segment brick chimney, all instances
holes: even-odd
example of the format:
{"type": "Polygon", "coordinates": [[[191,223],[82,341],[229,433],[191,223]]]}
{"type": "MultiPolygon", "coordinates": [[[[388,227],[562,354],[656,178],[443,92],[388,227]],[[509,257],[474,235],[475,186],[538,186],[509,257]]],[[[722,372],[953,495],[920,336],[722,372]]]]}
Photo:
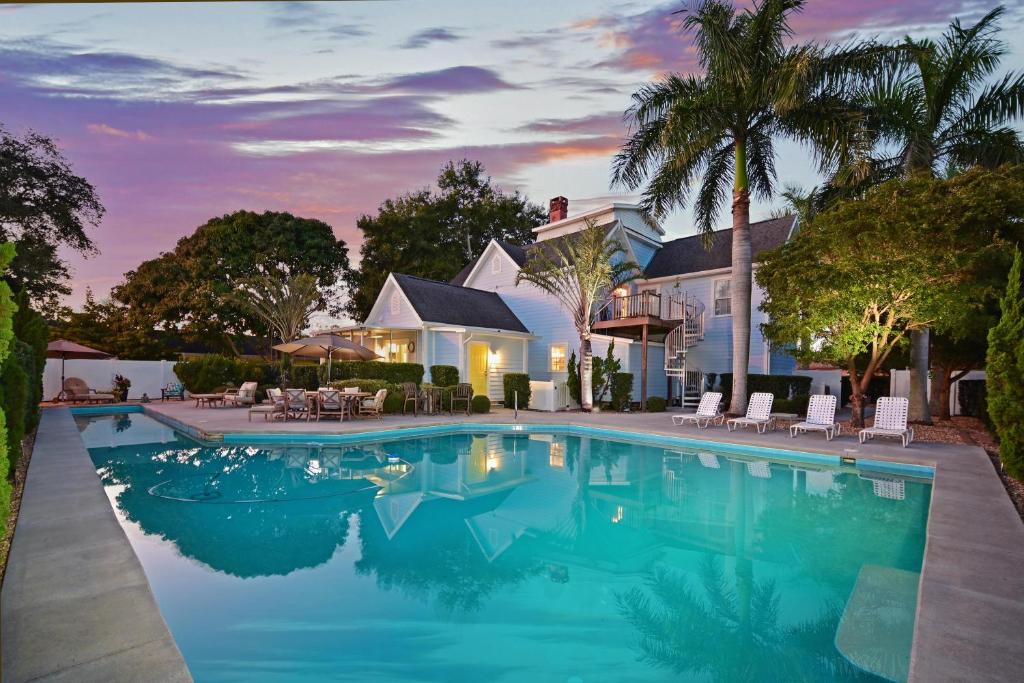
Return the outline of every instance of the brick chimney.
{"type": "Polygon", "coordinates": [[[549,223],[553,223],[564,219],[567,217],[568,205],[568,200],[563,195],[550,199],[549,210],[549,223]]]}

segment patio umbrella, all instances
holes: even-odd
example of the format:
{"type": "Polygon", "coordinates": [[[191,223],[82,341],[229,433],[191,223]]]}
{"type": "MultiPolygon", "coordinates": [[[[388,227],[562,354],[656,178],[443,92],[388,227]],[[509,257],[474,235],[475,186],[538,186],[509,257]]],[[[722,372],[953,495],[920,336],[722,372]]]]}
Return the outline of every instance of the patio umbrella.
{"type": "Polygon", "coordinates": [[[332,359],[369,361],[380,358],[378,354],[367,348],[337,335],[331,334],[322,334],[272,346],[275,350],[303,357],[326,358],[328,362],[328,377],[330,377],[332,359]]]}
{"type": "Polygon", "coordinates": [[[61,389],[58,395],[63,394],[63,389],[65,378],[65,361],[68,359],[103,359],[110,358],[111,354],[101,351],[79,344],[61,339],[49,343],[47,347],[47,358],[59,358],[62,360],[61,381],[60,385],[61,389]]]}

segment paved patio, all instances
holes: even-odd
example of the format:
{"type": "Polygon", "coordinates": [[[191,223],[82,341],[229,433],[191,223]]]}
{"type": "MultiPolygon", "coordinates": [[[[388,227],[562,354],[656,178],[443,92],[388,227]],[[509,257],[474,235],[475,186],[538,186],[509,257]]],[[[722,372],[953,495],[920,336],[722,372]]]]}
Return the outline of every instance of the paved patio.
{"type": "MultiPolygon", "coordinates": [[[[963,680],[980,681],[1017,681],[1024,645],[1017,632],[1024,619],[1024,527],[983,449],[959,444],[915,443],[905,449],[894,442],[877,441],[862,446],[849,434],[827,443],[819,434],[790,439],[786,430],[766,434],[673,426],[667,414],[551,413],[496,411],[486,415],[386,416],[383,420],[270,422],[236,408],[195,408],[192,402],[147,403],[145,410],[158,419],[215,440],[225,433],[259,434],[327,434],[367,432],[442,424],[480,423],[563,424],[617,429],[636,433],[683,437],[932,466],[935,473],[911,664],[911,681],[963,680]]],[[[146,680],[187,680],[188,675],[158,611],[127,538],[117,524],[67,409],[47,409],[37,440],[3,594],[4,679],[133,680],[132,675],[147,670],[146,680]],[[81,529],[76,533],[57,532],[65,525],[81,529]],[[46,586],[76,586],[72,589],[45,590],[46,586]],[[120,558],[106,563],[91,556],[120,558]]]]}

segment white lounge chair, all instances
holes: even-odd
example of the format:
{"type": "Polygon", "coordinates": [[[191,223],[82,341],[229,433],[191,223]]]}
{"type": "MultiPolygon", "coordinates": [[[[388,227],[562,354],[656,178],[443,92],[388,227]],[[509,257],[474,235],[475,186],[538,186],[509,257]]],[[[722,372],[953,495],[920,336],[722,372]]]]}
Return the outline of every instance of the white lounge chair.
{"type": "Polygon", "coordinates": [[[903,447],[908,446],[913,440],[914,433],[912,428],[908,428],[907,423],[909,403],[908,399],[904,397],[880,397],[875,405],[874,426],[860,430],[858,436],[860,443],[877,436],[900,438],[903,447]]]}
{"type": "Polygon", "coordinates": [[[702,396],[696,412],[691,414],[672,415],[672,420],[675,425],[682,425],[687,422],[693,422],[700,428],[707,428],[711,422],[721,425],[724,418],[724,414],[719,409],[723,395],[719,392],[705,392],[702,396]]]}
{"type": "Polygon", "coordinates": [[[720,464],[716,455],[711,453],[703,452],[699,452],[697,455],[699,461],[702,466],[709,469],[720,469],[720,464]]]}
{"type": "Polygon", "coordinates": [[[820,395],[812,395],[809,402],[806,419],[802,422],[797,423],[790,426],[790,436],[795,438],[799,432],[819,431],[824,433],[828,442],[841,431],[841,425],[835,421],[836,397],[830,393],[820,395]]]}
{"type": "Polygon", "coordinates": [[[774,399],[773,394],[765,392],[756,392],[751,395],[745,417],[732,418],[727,421],[727,428],[732,431],[741,426],[754,426],[759,433],[763,433],[772,425],[771,410],[774,399]]]}

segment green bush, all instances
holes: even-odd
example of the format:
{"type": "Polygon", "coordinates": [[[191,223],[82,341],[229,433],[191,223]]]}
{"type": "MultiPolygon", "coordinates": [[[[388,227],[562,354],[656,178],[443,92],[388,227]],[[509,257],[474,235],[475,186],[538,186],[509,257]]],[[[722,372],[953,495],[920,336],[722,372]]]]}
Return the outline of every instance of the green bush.
{"type": "Polygon", "coordinates": [[[13,319],[13,330],[16,338],[26,343],[32,349],[32,364],[24,363],[28,375],[31,392],[29,413],[26,423],[26,432],[33,431],[38,424],[40,413],[39,404],[43,399],[43,376],[45,368],[49,329],[43,316],[32,308],[27,292],[23,290],[18,294],[16,302],[18,307],[13,319]]]}
{"type": "Polygon", "coordinates": [[[664,398],[657,396],[647,398],[646,407],[647,412],[664,412],[666,408],[666,401],[664,398]]]}
{"type": "Polygon", "coordinates": [[[1017,478],[1024,477],[1024,298],[1021,291],[1022,254],[1017,248],[1004,296],[1000,301],[1001,315],[999,322],[989,330],[986,362],[988,411],[999,441],[999,457],[1007,472],[1017,478]]]}
{"type": "MultiPolygon", "coordinates": [[[[747,385],[748,397],[755,392],[765,392],[773,394],[777,400],[788,399],[792,396],[810,395],[811,377],[792,375],[769,375],[750,373],[747,378],[747,385]]],[[[720,384],[723,398],[728,406],[731,400],[733,373],[721,373],[720,378],[720,384]]]]}
{"type": "Polygon", "coordinates": [[[455,366],[445,365],[435,365],[430,367],[431,383],[436,386],[453,386],[459,384],[459,371],[455,366]]]}
{"type": "Polygon", "coordinates": [[[567,367],[567,384],[570,397],[575,404],[580,404],[581,400],[581,383],[579,362],[576,357],[574,349],[570,355],[567,367]]]}
{"type": "Polygon", "coordinates": [[[512,408],[516,406],[516,399],[515,395],[518,391],[518,409],[527,409],[531,398],[530,379],[529,375],[525,373],[506,373],[503,378],[503,398],[505,407],[512,408]]]}
{"type": "Polygon", "coordinates": [[[620,372],[612,375],[611,388],[611,408],[618,411],[623,410],[631,404],[631,394],[633,382],[633,374],[620,372]]]}
{"type": "Polygon", "coordinates": [[[12,351],[7,357],[0,369],[0,404],[6,416],[7,430],[6,438],[7,446],[7,456],[6,469],[0,472],[0,477],[8,477],[20,458],[22,441],[25,435],[25,429],[28,413],[27,409],[31,395],[28,376],[23,367],[19,346],[29,348],[22,342],[14,340],[12,351]]]}
{"type": "Polygon", "coordinates": [[[391,384],[383,380],[371,379],[355,379],[351,380],[346,380],[332,381],[329,386],[336,389],[357,388],[361,391],[373,393],[381,389],[387,389],[390,393],[401,389],[398,385],[391,384]]]}
{"type": "MultiPolygon", "coordinates": [[[[11,291],[8,284],[0,277],[0,368],[7,359],[10,349],[10,345],[14,338],[13,327],[13,317],[15,310],[15,305],[11,298],[11,291]]],[[[11,487],[7,476],[0,476],[0,538],[5,536],[6,524],[10,509],[10,501],[11,487]]],[[[0,406],[0,473],[7,473],[10,469],[9,465],[7,447],[8,440],[4,410],[0,406]]],[[[8,265],[15,255],[15,248],[13,243],[0,243],[0,276],[4,274],[8,265]]]]}
{"type": "Polygon", "coordinates": [[[237,387],[242,383],[248,381],[255,381],[259,383],[270,383],[272,372],[269,364],[256,361],[232,358],[220,355],[210,355],[191,360],[177,362],[174,367],[175,374],[188,390],[193,393],[207,393],[217,387],[231,385],[237,387]]]}
{"type": "Polygon", "coordinates": [[[302,388],[308,390],[314,390],[321,386],[321,380],[319,371],[320,365],[300,364],[302,365],[295,364],[290,368],[289,373],[288,388],[302,388]]]}
{"type": "Polygon", "coordinates": [[[471,401],[471,411],[474,413],[485,414],[490,412],[491,404],[490,399],[484,395],[475,395],[471,401]]]}
{"type": "Polygon", "coordinates": [[[331,377],[332,381],[336,380],[359,379],[363,378],[372,379],[381,379],[394,384],[400,384],[404,382],[413,382],[419,385],[423,382],[424,368],[422,364],[414,363],[391,363],[379,361],[338,361],[332,363],[331,377]]]}
{"type": "Polygon", "coordinates": [[[806,415],[810,398],[810,394],[802,394],[789,399],[774,399],[772,406],[772,412],[789,413],[800,415],[806,415]]]}

